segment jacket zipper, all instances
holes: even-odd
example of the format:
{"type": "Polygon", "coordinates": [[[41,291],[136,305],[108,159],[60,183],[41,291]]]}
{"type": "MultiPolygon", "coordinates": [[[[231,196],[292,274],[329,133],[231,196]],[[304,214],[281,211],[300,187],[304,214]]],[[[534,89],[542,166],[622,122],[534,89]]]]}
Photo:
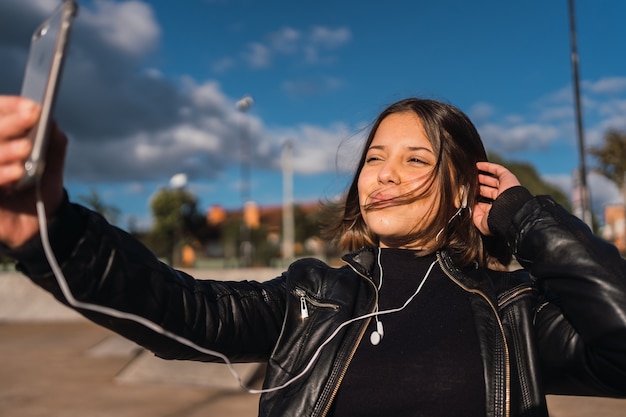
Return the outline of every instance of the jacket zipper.
{"type": "Polygon", "coordinates": [[[532,288],[528,287],[526,287],[514,291],[510,294],[508,295],[498,302],[498,307],[501,307],[511,300],[517,297],[521,294],[532,291],[532,288]]]}
{"type": "MultiPolygon", "coordinates": [[[[510,367],[510,355],[506,336],[502,322],[497,312],[497,309],[485,293],[477,289],[469,288],[463,284],[448,271],[444,264],[440,253],[437,253],[438,262],[443,272],[455,283],[463,289],[468,292],[476,294],[482,297],[490,307],[497,321],[503,341],[505,358],[505,417],[510,417],[511,398],[510,387],[510,376],[511,372],[510,367]]],[[[505,299],[508,300],[516,294],[514,293],[505,299]]]]}
{"type": "Polygon", "coordinates": [[[300,297],[300,307],[301,319],[307,319],[309,316],[308,308],[308,304],[321,308],[330,308],[336,310],[340,307],[337,304],[321,302],[311,297],[303,290],[299,288],[295,288],[293,292],[296,296],[300,297]]]}
{"type": "MultiPolygon", "coordinates": [[[[513,291],[509,294],[503,297],[498,303],[498,307],[500,308],[507,304],[510,301],[516,298],[525,293],[531,292],[533,288],[529,287],[525,287],[513,291]]],[[[529,397],[528,382],[525,378],[524,380],[519,382],[523,385],[521,390],[521,394],[524,407],[528,408],[532,403],[529,397]]]]}
{"type": "MultiPolygon", "coordinates": [[[[326,417],[337,394],[338,390],[356,351],[365,333],[371,319],[367,319],[360,332],[356,342],[353,346],[342,370],[324,409],[319,417],[326,417]]],[[[366,280],[374,288],[375,296],[375,306],[378,301],[378,290],[372,281],[364,275],[358,271],[351,265],[347,263],[356,274],[366,280]]],[[[373,309],[370,313],[374,313],[373,309]]]]}
{"type": "MultiPolygon", "coordinates": [[[[444,265],[440,253],[437,254],[438,262],[443,272],[455,283],[465,291],[476,294],[482,297],[490,307],[497,321],[503,341],[505,360],[505,417],[510,417],[510,403],[511,399],[510,388],[510,355],[506,336],[503,325],[499,316],[497,313],[497,309],[486,294],[480,290],[468,288],[452,275],[444,265]]],[[[370,321],[368,319],[366,325],[362,327],[360,334],[349,355],[345,365],[341,372],[329,399],[320,417],[325,417],[328,413],[342,381],[345,376],[349,365],[364,334],[370,321]]],[[[514,292],[503,299],[498,305],[501,305],[520,294],[530,290],[528,287],[514,292]]],[[[350,267],[355,273],[363,278],[372,285],[375,291],[377,302],[378,296],[378,292],[376,286],[370,280],[348,263],[350,267]]],[[[301,314],[303,314],[303,301],[305,308],[307,299],[304,295],[297,294],[301,296],[301,314]]]]}

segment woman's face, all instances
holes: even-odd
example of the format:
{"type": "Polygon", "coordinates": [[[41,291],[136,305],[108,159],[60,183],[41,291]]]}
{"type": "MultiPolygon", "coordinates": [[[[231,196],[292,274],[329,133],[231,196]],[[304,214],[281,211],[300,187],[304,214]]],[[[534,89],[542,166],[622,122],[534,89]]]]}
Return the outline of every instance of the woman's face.
{"type": "MultiPolygon", "coordinates": [[[[403,112],[389,115],[381,122],[367,151],[365,162],[358,179],[358,187],[359,201],[363,218],[370,230],[379,237],[381,247],[397,246],[394,241],[415,231],[418,224],[426,224],[436,213],[439,203],[437,193],[429,193],[424,197],[412,202],[398,205],[394,198],[405,198],[424,191],[421,187],[430,180],[437,158],[428,139],[418,116],[411,112],[403,112]]],[[[420,248],[427,246],[428,242],[414,242],[414,244],[402,246],[420,248]]]]}

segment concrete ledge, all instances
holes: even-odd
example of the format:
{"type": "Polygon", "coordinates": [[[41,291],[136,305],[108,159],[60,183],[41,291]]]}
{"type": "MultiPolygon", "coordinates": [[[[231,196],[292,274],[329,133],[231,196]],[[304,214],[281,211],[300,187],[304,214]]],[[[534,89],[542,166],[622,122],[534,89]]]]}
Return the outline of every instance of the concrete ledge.
{"type": "Polygon", "coordinates": [[[132,341],[113,333],[113,334],[86,351],[86,356],[94,358],[128,358],[130,359],[136,356],[145,349],[143,348],[132,341]]]}
{"type": "MultiPolygon", "coordinates": [[[[173,384],[216,388],[241,391],[241,387],[226,365],[221,363],[206,363],[194,361],[183,361],[167,360],[159,358],[135,343],[115,334],[114,333],[86,351],[86,356],[94,358],[125,358],[129,360],[114,378],[116,382],[131,384],[173,384]]],[[[264,364],[251,363],[249,364],[233,364],[234,368],[246,386],[250,386],[264,371],[264,364]]]]}
{"type": "Polygon", "coordinates": [[[86,320],[82,316],[71,309],[60,303],[51,295],[31,282],[28,278],[18,272],[4,272],[0,274],[0,322],[19,322],[30,321],[39,322],[62,321],[71,321],[86,320]]]}
{"type": "MultiPolygon", "coordinates": [[[[115,378],[116,382],[138,384],[171,384],[201,386],[242,391],[239,383],[225,364],[188,361],[172,361],[159,358],[148,351],[144,351],[130,362],[115,378]]],[[[264,364],[250,363],[248,364],[233,364],[245,386],[249,386],[264,368],[264,364]]]]}

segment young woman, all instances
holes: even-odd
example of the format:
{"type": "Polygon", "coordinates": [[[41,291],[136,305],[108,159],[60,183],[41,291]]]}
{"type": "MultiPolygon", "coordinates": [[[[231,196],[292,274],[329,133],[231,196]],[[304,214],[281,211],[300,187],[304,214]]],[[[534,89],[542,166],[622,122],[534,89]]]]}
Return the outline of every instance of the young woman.
{"type": "Polygon", "coordinates": [[[42,184],[43,200],[50,213],[49,239],[62,271],[53,274],[44,253],[35,211],[35,191],[13,189],[30,146],[23,136],[36,118],[37,108],[16,97],[0,97],[0,242],[29,278],[92,320],[130,338],[163,358],[220,361],[219,351],[233,361],[268,361],[259,411],[260,416],[547,416],[546,393],[626,397],[626,264],[614,247],[594,236],[584,224],[546,196],[533,197],[506,168],[487,162],[482,142],[470,120],[455,107],[431,100],[409,99],[392,104],[374,121],[357,170],[335,223],[326,228],[346,251],[344,267],[334,268],[314,259],[297,260],[279,277],[263,283],[199,281],[160,262],[138,242],[86,208],[70,203],[63,191],[62,170],[66,142],[61,132],[55,129],[42,184]],[[506,271],[512,254],[524,269],[506,271]],[[58,284],[66,279],[74,301],[58,284]]]}

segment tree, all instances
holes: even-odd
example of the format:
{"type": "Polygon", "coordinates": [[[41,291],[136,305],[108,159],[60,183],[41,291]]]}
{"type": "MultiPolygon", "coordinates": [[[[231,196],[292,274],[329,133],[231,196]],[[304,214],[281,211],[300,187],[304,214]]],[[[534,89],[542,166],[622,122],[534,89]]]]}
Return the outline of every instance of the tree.
{"type": "Polygon", "coordinates": [[[617,130],[611,129],[605,134],[602,145],[597,147],[590,147],[589,152],[597,161],[594,171],[602,175],[615,184],[620,191],[624,207],[624,212],[626,215],[626,132],[618,132],[617,130]]]}
{"type": "Polygon", "coordinates": [[[530,192],[535,195],[550,195],[557,203],[571,210],[571,205],[567,194],[560,189],[548,183],[542,179],[536,170],[531,164],[522,162],[506,161],[500,156],[496,154],[489,154],[490,161],[504,166],[511,171],[530,192]]]}
{"type": "Polygon", "coordinates": [[[173,265],[177,260],[175,255],[181,245],[187,237],[194,235],[190,232],[197,223],[197,217],[200,216],[197,210],[197,199],[193,194],[184,189],[175,189],[161,188],[154,196],[150,203],[154,224],[148,238],[149,245],[157,255],[166,258],[169,263],[173,265]]]}
{"type": "Polygon", "coordinates": [[[80,195],[76,198],[83,203],[106,218],[109,222],[115,224],[120,214],[120,209],[116,206],[105,203],[96,190],[92,188],[88,195],[80,195]]]}
{"type": "Polygon", "coordinates": [[[595,168],[594,171],[602,175],[614,183],[621,192],[626,205],[626,133],[621,133],[615,130],[610,130],[605,134],[602,146],[589,148],[589,153],[596,158],[598,164],[595,168]]]}

